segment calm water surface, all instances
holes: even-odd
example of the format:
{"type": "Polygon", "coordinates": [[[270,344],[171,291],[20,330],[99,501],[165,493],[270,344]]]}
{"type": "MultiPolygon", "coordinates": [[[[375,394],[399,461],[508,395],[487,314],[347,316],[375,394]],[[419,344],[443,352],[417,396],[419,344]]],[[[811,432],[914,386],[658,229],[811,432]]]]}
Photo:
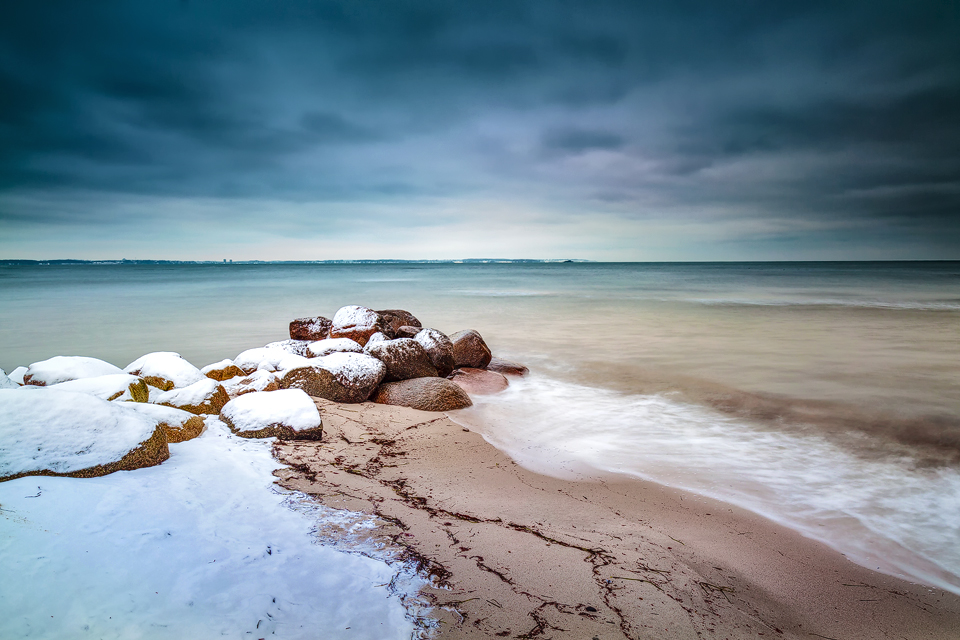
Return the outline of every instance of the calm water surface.
{"type": "Polygon", "coordinates": [[[703,493],[750,508],[834,546],[864,564],[960,592],[960,266],[956,263],[573,264],[507,265],[96,265],[0,267],[0,366],[7,370],[55,355],[92,355],[122,366],[149,351],[176,350],[199,367],[286,336],[287,322],[302,315],[331,315],[343,304],[409,309],[427,325],[449,332],[464,328],[479,329],[497,354],[529,364],[533,375],[498,396],[482,398],[459,418],[528,466],[559,475],[575,465],[633,475],[703,493]]]}

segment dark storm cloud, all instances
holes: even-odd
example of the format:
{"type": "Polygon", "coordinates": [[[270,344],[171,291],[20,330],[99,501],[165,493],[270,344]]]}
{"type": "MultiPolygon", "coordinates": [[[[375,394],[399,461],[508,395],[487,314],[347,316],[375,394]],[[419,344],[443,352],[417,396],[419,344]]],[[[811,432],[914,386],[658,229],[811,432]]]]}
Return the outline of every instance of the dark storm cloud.
{"type": "MultiPolygon", "coordinates": [[[[566,211],[589,208],[627,217],[681,216],[710,223],[720,216],[776,216],[820,220],[883,220],[883,227],[960,242],[960,8],[954,3],[591,2],[408,2],[96,0],[92,2],[13,3],[0,22],[0,221],[30,217],[1,200],[3,195],[78,190],[149,197],[218,197],[302,201],[402,202],[412,197],[499,197],[534,201],[566,211]]],[[[33,215],[54,216],[49,206],[33,215]]]]}

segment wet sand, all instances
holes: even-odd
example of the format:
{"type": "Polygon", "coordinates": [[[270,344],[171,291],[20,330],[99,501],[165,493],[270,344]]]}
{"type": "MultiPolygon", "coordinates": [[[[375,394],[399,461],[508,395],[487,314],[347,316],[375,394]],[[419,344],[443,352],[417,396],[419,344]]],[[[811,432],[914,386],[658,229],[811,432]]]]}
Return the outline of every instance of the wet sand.
{"type": "Polygon", "coordinates": [[[585,640],[760,637],[849,639],[912,638],[955,640],[960,634],[960,597],[935,588],[914,584],[862,568],[823,545],[739,508],[651,483],[615,477],[589,477],[564,481],[527,471],[473,433],[440,414],[373,404],[343,405],[317,399],[325,426],[321,442],[276,443],[275,454],[290,467],[276,472],[282,486],[307,493],[326,506],[375,515],[382,524],[372,535],[432,576],[434,586],[423,593],[433,605],[440,638],[573,638],[585,640]]]}

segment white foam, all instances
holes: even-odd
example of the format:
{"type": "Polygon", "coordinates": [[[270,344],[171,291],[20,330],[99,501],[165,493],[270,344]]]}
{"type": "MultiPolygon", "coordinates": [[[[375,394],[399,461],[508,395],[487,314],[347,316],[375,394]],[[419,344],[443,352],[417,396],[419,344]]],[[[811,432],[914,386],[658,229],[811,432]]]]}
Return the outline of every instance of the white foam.
{"type": "Polygon", "coordinates": [[[519,463],[538,472],[566,478],[585,469],[626,474],[710,496],[747,508],[828,544],[862,565],[960,593],[960,472],[955,468],[918,468],[907,455],[863,460],[824,438],[761,430],[709,410],[658,396],[626,395],[532,376],[516,380],[500,395],[474,397],[474,406],[450,416],[481,433],[490,443],[511,455],[519,463]]]}

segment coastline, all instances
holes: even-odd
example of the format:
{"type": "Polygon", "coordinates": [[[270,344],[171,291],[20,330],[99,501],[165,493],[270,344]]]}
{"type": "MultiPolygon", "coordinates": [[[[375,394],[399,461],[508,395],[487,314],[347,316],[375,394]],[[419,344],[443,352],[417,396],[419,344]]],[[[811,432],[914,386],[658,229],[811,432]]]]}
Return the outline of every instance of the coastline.
{"type": "Polygon", "coordinates": [[[484,440],[444,415],[370,403],[343,405],[316,399],[325,424],[322,442],[277,442],[273,452],[286,467],[275,472],[282,486],[311,495],[323,505],[378,516],[381,526],[369,535],[377,543],[392,546],[434,580],[422,595],[434,606],[433,615],[438,638],[676,638],[772,636],[790,638],[954,638],[960,625],[960,596],[859,567],[829,547],[737,507],[640,480],[609,476],[561,480],[525,470],[484,440]]]}

